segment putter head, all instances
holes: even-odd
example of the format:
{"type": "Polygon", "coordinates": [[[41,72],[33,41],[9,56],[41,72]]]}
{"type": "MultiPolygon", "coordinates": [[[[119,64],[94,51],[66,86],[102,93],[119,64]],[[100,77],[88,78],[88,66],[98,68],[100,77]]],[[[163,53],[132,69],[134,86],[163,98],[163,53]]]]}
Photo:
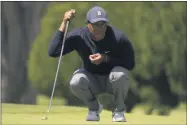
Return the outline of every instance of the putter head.
{"type": "Polygon", "coordinates": [[[49,117],[45,116],[40,119],[44,120],[47,120],[48,118],[49,117]]]}

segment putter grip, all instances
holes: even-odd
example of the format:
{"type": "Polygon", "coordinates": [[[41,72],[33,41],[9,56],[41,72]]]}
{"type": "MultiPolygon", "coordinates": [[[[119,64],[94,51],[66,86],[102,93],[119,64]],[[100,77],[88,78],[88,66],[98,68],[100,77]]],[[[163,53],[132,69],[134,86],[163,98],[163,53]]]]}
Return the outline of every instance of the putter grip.
{"type": "Polygon", "coordinates": [[[64,35],[64,37],[65,39],[67,34],[70,21],[69,19],[66,24],[64,35]]]}
{"type": "Polygon", "coordinates": [[[70,21],[69,19],[66,24],[65,29],[63,40],[63,42],[62,47],[64,45],[66,38],[67,34],[70,21]]]}

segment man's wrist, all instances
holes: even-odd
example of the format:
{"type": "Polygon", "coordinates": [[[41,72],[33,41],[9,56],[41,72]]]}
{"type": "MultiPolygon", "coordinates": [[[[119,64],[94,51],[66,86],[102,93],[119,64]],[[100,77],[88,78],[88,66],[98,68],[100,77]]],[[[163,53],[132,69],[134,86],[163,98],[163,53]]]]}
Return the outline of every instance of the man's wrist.
{"type": "Polygon", "coordinates": [[[59,31],[64,32],[65,30],[65,28],[67,21],[63,21],[60,26],[59,29],[59,31]]]}
{"type": "Polygon", "coordinates": [[[109,62],[110,58],[108,55],[104,54],[103,56],[104,56],[103,62],[109,62]]]}

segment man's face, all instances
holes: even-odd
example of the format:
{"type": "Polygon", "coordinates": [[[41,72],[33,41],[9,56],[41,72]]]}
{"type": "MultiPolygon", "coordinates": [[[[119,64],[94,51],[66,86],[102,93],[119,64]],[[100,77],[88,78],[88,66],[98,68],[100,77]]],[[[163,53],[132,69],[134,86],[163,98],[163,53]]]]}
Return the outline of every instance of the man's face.
{"type": "Polygon", "coordinates": [[[94,23],[90,23],[89,22],[88,27],[90,31],[93,35],[96,41],[98,41],[104,38],[107,27],[107,22],[103,21],[99,21],[94,23]]]}

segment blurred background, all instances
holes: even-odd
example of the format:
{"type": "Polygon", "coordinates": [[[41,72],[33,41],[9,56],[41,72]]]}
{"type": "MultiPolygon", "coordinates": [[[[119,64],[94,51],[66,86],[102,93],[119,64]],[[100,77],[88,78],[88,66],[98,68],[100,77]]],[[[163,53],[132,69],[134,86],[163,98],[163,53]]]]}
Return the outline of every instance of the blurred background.
{"type": "MultiPolygon", "coordinates": [[[[53,35],[60,26],[65,11],[72,9],[76,9],[76,16],[73,20],[70,25],[69,31],[75,28],[85,26],[85,19],[87,11],[94,5],[97,4],[104,8],[108,14],[110,24],[114,26],[125,33],[131,41],[135,51],[136,61],[136,66],[130,75],[130,88],[128,96],[125,102],[127,108],[127,112],[132,112],[137,105],[143,105],[146,114],[150,114],[156,111],[158,115],[168,115],[172,109],[177,108],[181,103],[186,105],[187,71],[187,50],[186,29],[187,15],[186,11],[187,4],[184,2],[1,2],[1,67],[2,71],[1,76],[1,101],[4,103],[27,104],[39,105],[40,104],[48,104],[52,89],[58,62],[58,58],[50,58],[48,55],[48,47],[53,35]]],[[[76,52],[73,52],[63,57],[61,65],[53,100],[53,105],[63,105],[84,106],[83,102],[78,99],[70,93],[68,86],[69,79],[74,71],[81,66],[81,61],[76,52]]],[[[111,103],[107,102],[109,97],[105,96],[102,100],[105,105],[105,109],[111,110],[111,103]]]]}

